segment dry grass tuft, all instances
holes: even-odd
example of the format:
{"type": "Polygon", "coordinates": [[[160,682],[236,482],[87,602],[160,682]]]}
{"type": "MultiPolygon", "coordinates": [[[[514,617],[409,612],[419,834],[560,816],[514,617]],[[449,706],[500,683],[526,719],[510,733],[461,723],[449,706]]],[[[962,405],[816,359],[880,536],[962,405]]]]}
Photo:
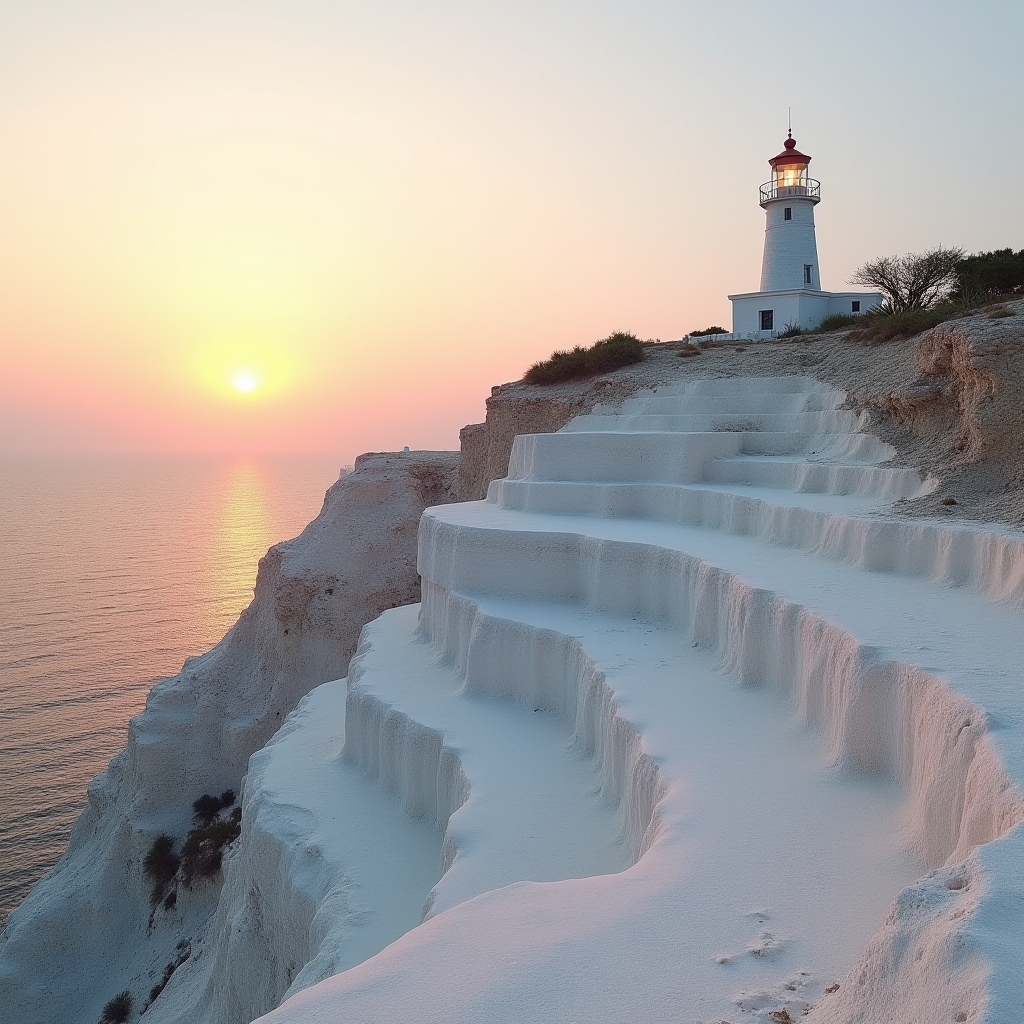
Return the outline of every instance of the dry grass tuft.
{"type": "Polygon", "coordinates": [[[570,351],[556,351],[548,360],[536,363],[529,368],[523,378],[525,383],[533,385],[551,385],[592,376],[642,361],[644,357],[644,344],[632,333],[619,331],[587,348],[578,345],[570,351]]]}

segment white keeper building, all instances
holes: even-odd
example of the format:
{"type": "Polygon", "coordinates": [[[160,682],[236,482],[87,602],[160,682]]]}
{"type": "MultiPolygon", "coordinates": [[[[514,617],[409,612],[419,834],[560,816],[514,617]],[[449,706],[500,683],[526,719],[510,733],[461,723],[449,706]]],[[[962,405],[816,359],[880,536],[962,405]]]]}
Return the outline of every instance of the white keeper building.
{"type": "Polygon", "coordinates": [[[827,316],[835,313],[860,314],[882,303],[882,294],[873,292],[829,292],[821,290],[814,221],[814,208],[820,200],[820,183],[807,175],[811,157],[799,152],[790,132],[781,154],[769,160],[772,178],[760,187],[760,204],[767,214],[760,291],[729,295],[733,311],[733,335],[746,338],[768,338],[783,332],[789,327],[812,329],[827,316]]]}

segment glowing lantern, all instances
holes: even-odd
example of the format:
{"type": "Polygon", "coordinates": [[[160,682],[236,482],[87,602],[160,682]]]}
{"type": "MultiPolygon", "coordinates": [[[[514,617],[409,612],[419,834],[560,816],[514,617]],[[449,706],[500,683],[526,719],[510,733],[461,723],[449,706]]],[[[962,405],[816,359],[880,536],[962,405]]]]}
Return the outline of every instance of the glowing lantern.
{"type": "Polygon", "coordinates": [[[783,152],[768,161],[772,169],[772,179],[762,187],[762,203],[780,198],[803,196],[818,200],[820,187],[818,182],[808,176],[808,168],[811,158],[799,152],[796,148],[796,143],[790,134],[785,143],[783,152]]]}

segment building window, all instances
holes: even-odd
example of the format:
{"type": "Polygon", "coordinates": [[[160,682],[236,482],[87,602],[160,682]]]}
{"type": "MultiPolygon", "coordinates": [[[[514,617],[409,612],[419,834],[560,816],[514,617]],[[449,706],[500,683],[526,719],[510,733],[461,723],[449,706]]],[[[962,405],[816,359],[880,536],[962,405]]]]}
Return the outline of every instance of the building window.
{"type": "Polygon", "coordinates": [[[792,208],[784,208],[784,220],[788,221],[792,220],[792,208]]]}
{"type": "Polygon", "coordinates": [[[859,313],[861,309],[861,304],[859,300],[851,300],[851,313],[859,313]]]}
{"type": "Polygon", "coordinates": [[[772,309],[759,311],[760,319],[760,331],[772,331],[774,328],[774,310],[772,309]]]}
{"type": "Polygon", "coordinates": [[[813,265],[804,265],[804,284],[812,284],[812,277],[813,265]]]}

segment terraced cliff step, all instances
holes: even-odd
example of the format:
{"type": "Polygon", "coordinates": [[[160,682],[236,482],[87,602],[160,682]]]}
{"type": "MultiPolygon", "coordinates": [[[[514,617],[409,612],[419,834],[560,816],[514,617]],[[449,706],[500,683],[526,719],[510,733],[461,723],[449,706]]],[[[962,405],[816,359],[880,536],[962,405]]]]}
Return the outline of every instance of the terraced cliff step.
{"type": "MultiPolygon", "coordinates": [[[[837,978],[865,944],[897,891],[920,871],[901,849],[899,792],[891,783],[836,775],[821,740],[805,730],[773,689],[742,687],[721,671],[715,651],[697,648],[673,626],[599,615],[574,606],[460,597],[433,591],[421,614],[421,638],[414,635],[415,615],[404,609],[388,613],[366,630],[354,670],[348,712],[352,758],[413,807],[446,805],[455,764],[444,765],[444,750],[466,775],[466,802],[449,816],[446,841],[456,853],[434,890],[433,915],[450,921],[448,911],[516,882],[591,878],[590,899],[597,905],[624,900],[621,889],[660,905],[646,940],[609,958],[589,947],[577,985],[605,989],[641,972],[661,976],[685,967],[687,996],[721,1012],[752,1007],[785,976],[801,979],[787,997],[794,1015],[837,978]],[[866,895],[840,916],[809,913],[811,907],[842,904],[851,885],[866,895]],[[887,822],[883,842],[866,823],[887,822]]],[[[570,908],[572,889],[548,885],[553,906],[579,920],[583,907],[570,908]]],[[[561,1006],[565,992],[545,996],[561,1006]]],[[[507,889],[510,902],[523,886],[507,889]]]]}
{"type": "MultiPolygon", "coordinates": [[[[1024,710],[1016,664],[1021,622],[1020,611],[965,588],[952,589],[922,578],[828,562],[812,553],[785,549],[752,537],[728,535],[713,529],[634,520],[521,513],[478,502],[428,509],[421,523],[419,566],[424,583],[451,593],[577,604],[605,614],[668,622],[695,633],[694,640],[707,642],[703,616],[725,631],[714,640],[742,680],[754,681],[783,654],[800,624],[799,614],[777,612],[776,600],[837,626],[873,652],[873,659],[922,666],[939,673],[1001,725],[991,736],[1010,774],[1024,790],[1024,710]],[[723,598],[717,589],[736,585],[735,618],[708,610],[723,598]]],[[[799,662],[787,662],[781,670],[796,671],[799,662]]]]}
{"type": "Polygon", "coordinates": [[[1024,905],[1024,708],[1018,667],[1024,582],[1024,544],[1017,534],[887,518],[878,502],[919,494],[929,485],[913,472],[884,465],[893,453],[842,407],[845,396],[806,378],[706,381],[633,398],[619,410],[600,409],[557,434],[517,438],[507,480],[493,484],[487,501],[430,508],[421,519],[419,561],[424,596],[416,633],[410,611],[394,611],[366,627],[350,681],[345,756],[370,774],[393,799],[445,829],[444,873],[432,891],[428,919],[368,961],[288,1000],[270,1019],[296,1024],[332,1019],[494,1024],[515,1021],[758,1022],[805,1019],[814,1024],[926,1019],[1004,1024],[1024,1005],[1024,923],[1006,909],[1024,905]],[[602,817],[597,795],[617,818],[625,870],[585,864],[573,846],[602,817]]]}
{"type": "Polygon", "coordinates": [[[647,433],[652,432],[761,432],[777,434],[794,433],[811,436],[826,433],[832,434],[856,432],[866,417],[842,410],[758,413],[722,409],[707,413],[679,412],[672,413],[596,414],[578,417],[562,428],[565,433],[592,432],[647,433]]]}
{"type": "Polygon", "coordinates": [[[877,460],[880,441],[862,434],[811,435],[796,431],[780,432],[739,431],[677,433],[672,431],[624,433],[603,432],[520,435],[514,442],[508,477],[512,479],[655,482],[687,483],[703,481],[710,461],[740,455],[816,455],[822,460],[848,461],[869,464],[877,460]]]}

